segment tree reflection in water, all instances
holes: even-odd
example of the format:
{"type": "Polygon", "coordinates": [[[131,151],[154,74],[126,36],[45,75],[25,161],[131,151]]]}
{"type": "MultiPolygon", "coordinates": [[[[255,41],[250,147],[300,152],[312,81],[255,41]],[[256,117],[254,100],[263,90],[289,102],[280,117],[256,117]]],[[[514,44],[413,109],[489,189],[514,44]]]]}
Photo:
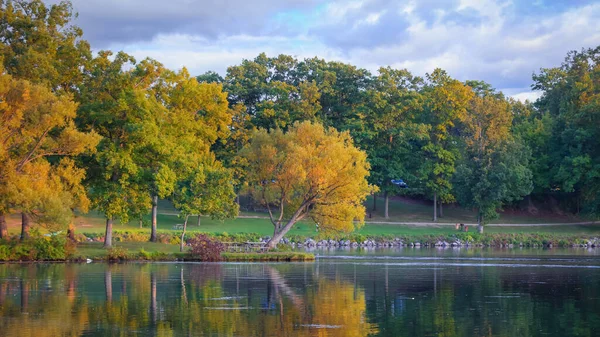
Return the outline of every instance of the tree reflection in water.
{"type": "Polygon", "coordinates": [[[214,264],[182,264],[0,265],[0,329],[2,336],[122,335],[157,336],[176,335],[221,336],[365,336],[432,335],[441,336],[492,335],[496,336],[539,335],[550,332],[565,335],[593,335],[600,327],[600,270],[559,270],[547,269],[535,271],[513,268],[401,268],[388,265],[362,265],[354,263],[312,264],[214,264]]]}

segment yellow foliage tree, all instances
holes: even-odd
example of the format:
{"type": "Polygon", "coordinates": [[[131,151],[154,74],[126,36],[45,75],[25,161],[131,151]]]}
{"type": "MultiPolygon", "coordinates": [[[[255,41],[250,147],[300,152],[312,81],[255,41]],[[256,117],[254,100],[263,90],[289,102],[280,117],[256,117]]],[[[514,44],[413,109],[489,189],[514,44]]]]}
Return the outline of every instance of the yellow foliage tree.
{"type": "Polygon", "coordinates": [[[246,177],[248,184],[248,191],[255,200],[261,201],[268,210],[275,232],[268,246],[274,248],[287,232],[299,221],[306,218],[313,219],[323,230],[351,231],[364,223],[365,209],[363,203],[366,197],[372,190],[366,180],[370,167],[367,161],[366,153],[354,146],[352,139],[348,132],[339,132],[332,128],[328,129],[317,123],[304,122],[294,124],[287,133],[277,129],[268,131],[263,129],[255,131],[248,145],[240,151],[240,156],[246,167],[246,177]]]}
{"type": "Polygon", "coordinates": [[[23,213],[23,228],[22,237],[26,237],[31,214],[36,216],[36,222],[64,224],[70,220],[71,209],[80,206],[87,209],[88,201],[81,183],[85,173],[66,158],[60,161],[56,158],[75,155],[94,150],[99,138],[96,134],[79,132],[73,122],[76,112],[76,105],[68,95],[56,95],[47,88],[0,72],[0,238],[8,235],[3,215],[12,209],[23,213]],[[53,158],[51,163],[47,158],[53,158]]]}

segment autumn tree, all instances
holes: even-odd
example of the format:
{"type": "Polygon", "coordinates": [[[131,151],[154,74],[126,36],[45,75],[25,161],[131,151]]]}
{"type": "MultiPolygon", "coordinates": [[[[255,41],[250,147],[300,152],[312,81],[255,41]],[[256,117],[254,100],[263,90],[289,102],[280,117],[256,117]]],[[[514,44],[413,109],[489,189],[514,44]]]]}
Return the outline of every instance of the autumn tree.
{"type": "Polygon", "coordinates": [[[438,197],[440,202],[449,202],[453,200],[451,180],[455,170],[455,164],[459,155],[459,150],[454,132],[455,124],[464,118],[468,104],[473,95],[472,89],[451,77],[444,71],[437,68],[433,73],[427,75],[427,83],[423,90],[425,97],[421,118],[421,122],[429,126],[428,136],[422,144],[419,156],[422,162],[419,174],[424,183],[424,189],[433,199],[433,220],[437,222],[438,212],[438,197]]]}
{"type": "Polygon", "coordinates": [[[363,224],[365,212],[363,202],[371,189],[366,180],[369,174],[369,166],[365,153],[354,146],[351,138],[347,132],[339,132],[332,128],[326,128],[317,123],[303,122],[295,124],[285,133],[279,129],[266,130],[262,129],[255,132],[247,146],[241,151],[240,156],[246,160],[246,166],[249,191],[254,198],[261,201],[267,209],[274,228],[274,234],[268,245],[273,248],[298,221],[305,219],[313,219],[323,230],[351,231],[363,224]]]}
{"type": "Polygon", "coordinates": [[[472,99],[464,119],[462,134],[462,141],[464,145],[464,152],[454,178],[454,185],[457,198],[460,204],[466,207],[474,207],[477,211],[478,227],[479,233],[483,232],[483,226],[491,220],[497,217],[497,211],[503,204],[518,200],[532,191],[531,172],[528,167],[530,152],[510,133],[513,119],[510,103],[503,96],[489,93],[481,93],[472,99]]]}
{"type": "Polygon", "coordinates": [[[59,159],[93,151],[98,141],[98,137],[94,132],[84,133],[77,130],[74,123],[77,106],[67,94],[56,95],[42,85],[33,84],[28,81],[16,79],[3,73],[0,77],[0,133],[3,137],[0,141],[0,234],[3,238],[7,235],[4,214],[12,209],[22,212],[23,225],[22,238],[27,236],[31,216],[48,223],[53,222],[63,223],[68,222],[65,217],[72,216],[71,210],[78,205],[86,205],[85,193],[80,183],[84,173],[69,161],[59,159]]]}

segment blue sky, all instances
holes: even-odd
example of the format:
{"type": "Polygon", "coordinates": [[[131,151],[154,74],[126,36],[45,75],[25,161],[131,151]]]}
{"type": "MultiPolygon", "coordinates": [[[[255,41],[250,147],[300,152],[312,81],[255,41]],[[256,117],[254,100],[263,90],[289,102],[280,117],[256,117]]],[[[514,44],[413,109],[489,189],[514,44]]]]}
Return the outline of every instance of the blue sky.
{"type": "Polygon", "coordinates": [[[486,81],[501,90],[520,99],[537,97],[530,89],[532,73],[543,67],[559,66],[569,50],[600,46],[600,2],[583,0],[548,1],[486,0],[428,0],[406,1],[364,0],[151,0],[73,0],[74,8],[79,14],[77,21],[95,50],[105,49],[124,50],[139,59],[150,56],[175,69],[185,66],[195,75],[211,70],[224,74],[227,67],[265,52],[270,56],[289,54],[300,58],[315,57],[346,62],[375,71],[381,66],[405,68],[418,75],[424,75],[439,66],[460,80],[476,79],[486,81]]]}

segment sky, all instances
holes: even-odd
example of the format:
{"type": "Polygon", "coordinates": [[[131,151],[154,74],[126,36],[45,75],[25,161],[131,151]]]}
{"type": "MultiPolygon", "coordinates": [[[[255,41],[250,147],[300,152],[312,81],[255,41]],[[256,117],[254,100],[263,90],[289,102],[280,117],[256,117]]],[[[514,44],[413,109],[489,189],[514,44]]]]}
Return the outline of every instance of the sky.
{"type": "MultiPolygon", "coordinates": [[[[252,59],[264,51],[269,57],[287,53],[301,59],[315,56],[330,61],[342,61],[376,72],[381,65],[407,69],[416,75],[422,76],[440,67],[459,80],[483,80],[517,99],[534,99],[540,94],[531,91],[531,75],[543,68],[559,66],[567,51],[600,46],[600,2],[589,0],[427,0],[404,1],[380,0],[85,0],[72,0],[74,9],[79,15],[75,22],[84,30],[84,36],[96,51],[105,49],[126,51],[140,60],[146,57],[154,58],[175,70],[185,66],[194,76],[211,70],[224,75],[228,66],[239,64],[244,59],[252,59]]],[[[59,0],[46,0],[53,4],[59,0]]]]}

